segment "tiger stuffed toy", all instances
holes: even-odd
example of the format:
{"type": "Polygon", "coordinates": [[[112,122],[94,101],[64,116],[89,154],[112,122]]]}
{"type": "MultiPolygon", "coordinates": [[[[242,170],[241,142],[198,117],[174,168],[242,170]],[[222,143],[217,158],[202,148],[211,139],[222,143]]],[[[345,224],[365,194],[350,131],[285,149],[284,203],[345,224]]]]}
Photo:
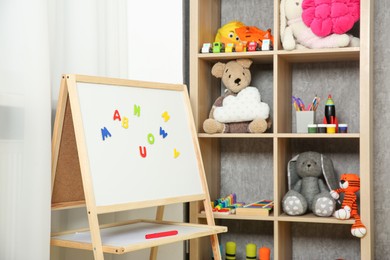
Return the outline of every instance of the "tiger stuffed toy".
{"type": "Polygon", "coordinates": [[[340,176],[340,183],[339,181],[340,188],[330,192],[332,197],[337,200],[340,193],[345,193],[344,198],[340,209],[334,212],[334,216],[338,219],[344,219],[342,220],[350,219],[351,217],[355,219],[355,223],[352,225],[351,232],[353,236],[360,238],[364,237],[367,231],[366,227],[364,225],[361,221],[360,216],[358,213],[357,197],[356,192],[360,191],[360,179],[358,175],[350,173],[345,173],[340,176]]]}

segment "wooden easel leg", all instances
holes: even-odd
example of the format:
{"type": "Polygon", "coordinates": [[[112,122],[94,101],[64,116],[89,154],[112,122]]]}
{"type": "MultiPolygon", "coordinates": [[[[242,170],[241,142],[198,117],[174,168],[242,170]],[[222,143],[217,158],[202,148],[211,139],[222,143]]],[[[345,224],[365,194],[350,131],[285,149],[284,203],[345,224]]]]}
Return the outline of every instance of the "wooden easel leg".
{"type": "MultiPolygon", "coordinates": [[[[216,234],[210,236],[212,249],[214,257],[215,260],[222,260],[221,252],[220,252],[218,235],[216,234]]],[[[215,222],[212,213],[213,215],[212,210],[210,202],[210,199],[207,199],[203,201],[203,202],[205,210],[207,223],[208,225],[215,226],[215,222]]]]}
{"type": "Polygon", "coordinates": [[[88,211],[88,217],[92,243],[93,248],[94,260],[104,260],[104,256],[103,251],[101,238],[100,233],[100,229],[98,220],[98,216],[90,211],[88,211]]]}
{"type": "MultiPolygon", "coordinates": [[[[157,221],[161,221],[163,220],[164,210],[164,206],[158,206],[157,208],[156,215],[156,219],[157,221]]],[[[150,260],[156,260],[158,251],[158,247],[152,247],[151,249],[150,256],[150,260]]]]}

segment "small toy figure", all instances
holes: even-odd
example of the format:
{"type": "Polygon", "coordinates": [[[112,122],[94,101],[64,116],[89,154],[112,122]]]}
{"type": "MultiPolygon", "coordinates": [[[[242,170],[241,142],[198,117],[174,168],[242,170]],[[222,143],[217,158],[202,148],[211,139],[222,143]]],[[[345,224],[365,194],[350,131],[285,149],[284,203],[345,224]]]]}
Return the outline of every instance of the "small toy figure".
{"type": "Polygon", "coordinates": [[[255,51],[259,51],[260,49],[258,43],[255,41],[250,41],[247,45],[247,50],[248,52],[255,51]]]}
{"type": "Polygon", "coordinates": [[[360,178],[357,174],[347,173],[341,175],[340,180],[340,188],[329,192],[334,199],[338,199],[340,193],[345,193],[344,198],[342,204],[341,209],[335,211],[334,216],[338,219],[344,219],[342,220],[350,219],[351,217],[355,219],[355,223],[352,225],[351,232],[353,236],[360,238],[364,237],[367,232],[367,229],[361,221],[360,216],[358,213],[357,197],[356,193],[360,190],[360,178]]]}
{"type": "Polygon", "coordinates": [[[241,42],[240,40],[240,42],[236,44],[235,49],[236,52],[246,52],[246,44],[248,43],[244,42],[241,42]]]}
{"type": "Polygon", "coordinates": [[[201,48],[201,53],[212,53],[212,50],[211,43],[203,43],[202,50],[201,48]]]}
{"type": "Polygon", "coordinates": [[[235,52],[235,44],[233,43],[227,43],[225,49],[225,53],[234,52],[235,52]]]}
{"type": "Polygon", "coordinates": [[[220,42],[214,42],[213,45],[212,52],[215,53],[220,53],[225,51],[224,48],[224,44],[220,42]]]}

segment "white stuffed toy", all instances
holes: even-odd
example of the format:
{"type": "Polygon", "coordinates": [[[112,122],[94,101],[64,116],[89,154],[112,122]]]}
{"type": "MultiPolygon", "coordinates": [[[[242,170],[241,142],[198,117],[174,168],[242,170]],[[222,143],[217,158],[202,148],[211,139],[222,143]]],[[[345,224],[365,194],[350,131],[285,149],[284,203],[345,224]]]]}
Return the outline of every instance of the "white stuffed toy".
{"type": "Polygon", "coordinates": [[[321,48],[334,48],[350,46],[359,46],[359,39],[347,34],[331,34],[325,37],[320,37],[314,34],[310,28],[305,25],[302,19],[302,0],[281,0],[280,9],[281,25],[281,39],[284,50],[303,49],[308,48],[312,49],[321,48]]]}

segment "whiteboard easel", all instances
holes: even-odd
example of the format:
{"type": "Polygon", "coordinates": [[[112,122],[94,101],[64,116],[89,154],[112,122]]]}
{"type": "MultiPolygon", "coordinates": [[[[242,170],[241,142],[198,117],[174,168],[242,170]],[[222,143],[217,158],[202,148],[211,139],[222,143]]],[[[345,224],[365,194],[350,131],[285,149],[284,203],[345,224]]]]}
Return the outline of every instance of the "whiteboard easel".
{"type": "Polygon", "coordinates": [[[83,230],[75,230],[52,235],[51,245],[92,250],[96,259],[104,259],[103,252],[120,254],[145,248],[152,248],[150,259],[155,259],[158,246],[169,243],[206,236],[210,236],[215,259],[221,259],[217,234],[228,231],[226,227],[215,226],[211,208],[209,195],[187,91],[185,85],[176,85],[77,75],[64,75],[62,80],[53,135],[52,150],[52,209],[70,208],[85,205],[87,210],[89,229],[83,230]],[[163,216],[164,205],[195,201],[203,201],[207,219],[207,225],[165,222],[163,216]],[[157,206],[156,221],[139,220],[100,226],[98,219],[99,214],[157,206]],[[177,235],[152,239],[146,239],[145,234],[165,232],[169,230],[179,231],[177,235]]]}

